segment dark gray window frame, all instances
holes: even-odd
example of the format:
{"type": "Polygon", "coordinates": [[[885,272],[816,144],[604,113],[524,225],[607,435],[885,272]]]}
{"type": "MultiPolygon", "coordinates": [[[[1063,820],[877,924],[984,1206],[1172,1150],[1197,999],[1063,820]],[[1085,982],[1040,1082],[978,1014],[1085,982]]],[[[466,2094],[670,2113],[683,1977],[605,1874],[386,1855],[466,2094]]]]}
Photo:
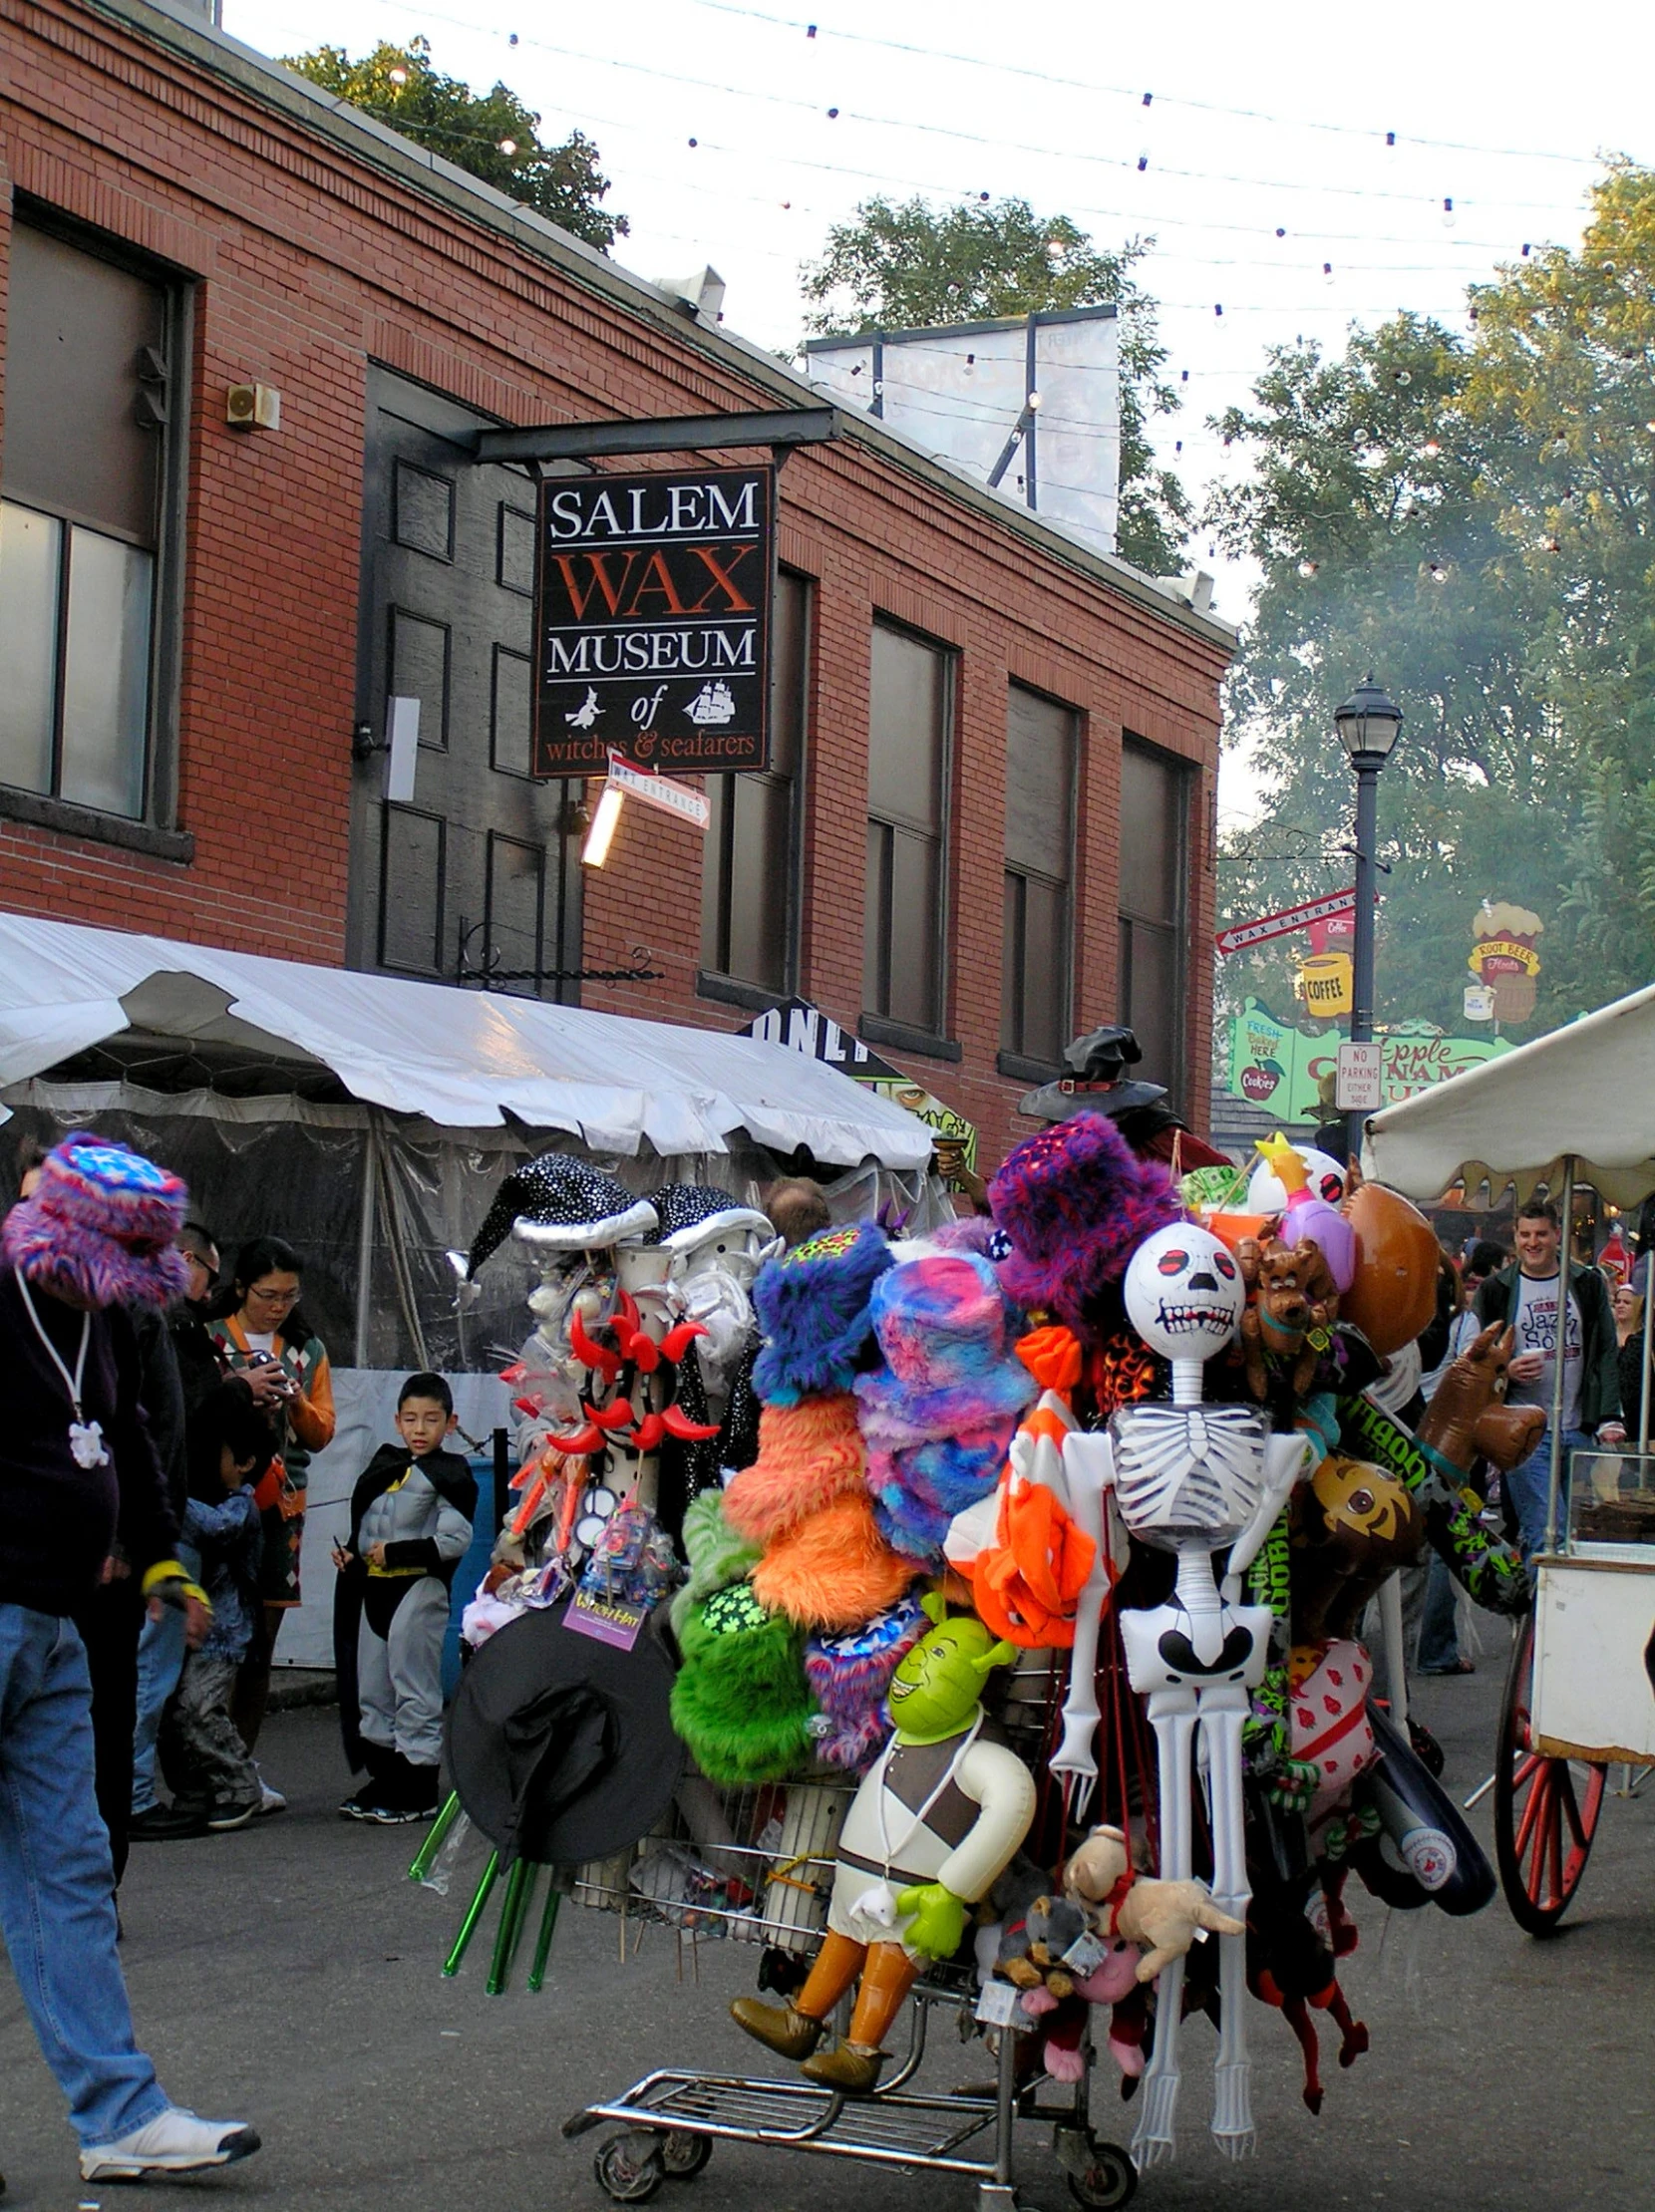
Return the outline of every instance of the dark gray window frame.
{"type": "Polygon", "coordinates": [[[420,748],[445,753],[449,750],[449,739],[453,675],[453,623],[392,601],[386,608],[386,641],[387,699],[399,695],[396,689],[396,632],[398,617],[442,632],[444,642],[441,735],[435,738],[430,736],[423,717],[418,741],[420,748]]]}
{"type": "Polygon", "coordinates": [[[430,980],[443,978],[447,931],[447,864],[448,816],[422,807],[381,801],[382,814],[379,865],[380,871],[377,926],[378,966],[390,973],[421,977],[430,980]],[[425,967],[408,967],[393,962],[386,956],[389,880],[389,822],[393,815],[416,817],[437,823],[438,847],[434,937],[431,964],[425,967]]]}
{"type": "MultiPolygon", "coordinates": [[[[939,1028],[933,1032],[867,1008],[861,1010],[857,1032],[866,1042],[892,1045],[900,1049],[950,1061],[962,1059],[962,1048],[948,1033],[951,1021],[951,964],[949,958],[949,915],[952,892],[955,799],[954,781],[958,749],[957,726],[961,688],[959,677],[960,648],[875,607],[868,637],[870,688],[873,631],[881,628],[907,638],[939,656],[943,664],[942,755],[939,780],[941,800],[938,846],[939,893],[935,942],[939,1028]]],[[[889,999],[888,972],[892,949],[889,929],[892,868],[886,866],[880,891],[886,907],[885,949],[887,976],[884,996],[889,999]]],[[[885,822],[868,807],[863,817],[867,828],[877,823],[893,832],[908,825],[885,822]]],[[[871,744],[871,713],[867,739],[871,744]]]]}
{"type": "MultiPolygon", "coordinates": [[[[800,674],[798,765],[791,781],[784,929],[784,982],[779,991],[731,974],[726,967],[697,969],[697,996],[762,1012],[786,1002],[800,987],[804,900],[803,888],[812,761],[812,719],[820,580],[800,569],[778,562],[777,575],[787,574],[804,587],[803,640],[800,674]]],[[[734,808],[726,806],[722,817],[727,845],[734,839],[734,808]]],[[[720,916],[727,951],[731,931],[729,911],[720,916]]],[[[710,848],[704,856],[704,867],[715,865],[710,848]]],[[[728,852],[718,857],[721,874],[728,852]]]]}
{"type": "MultiPolygon", "coordinates": [[[[1084,783],[1084,762],[1090,733],[1086,711],[1036,686],[1008,678],[1008,711],[1011,691],[1021,690],[1070,716],[1074,731],[1069,799],[1069,844],[1066,876],[1062,885],[1065,900],[1064,933],[1063,1000],[1059,1030],[1072,1032],[1075,1018],[1074,978],[1080,831],[1080,800],[1084,783]]],[[[1002,1042],[996,1057],[997,1073],[1025,1082],[1054,1081],[1067,1072],[1061,1063],[1049,1062],[1008,1047],[1002,1042]]],[[[1059,880],[1043,872],[1013,867],[1008,858],[1002,861],[1002,879],[1011,875],[1055,885],[1059,880]]]]}
{"type": "Polygon", "coordinates": [[[11,217],[158,286],[166,293],[167,421],[164,429],[154,606],[152,615],[143,816],[135,819],[50,795],[0,784],[0,815],[90,841],[103,842],[181,864],[194,861],[194,838],[177,824],[181,694],[196,293],[199,275],[19,190],[12,199],[11,217]]]}
{"type": "Polygon", "coordinates": [[[404,549],[447,565],[453,565],[455,553],[457,487],[453,478],[399,456],[394,461],[391,474],[392,481],[391,535],[394,542],[404,549]],[[416,475],[443,485],[447,496],[447,519],[446,550],[440,553],[402,534],[402,483],[405,475],[416,475]]]}
{"type": "Polygon", "coordinates": [[[534,595],[532,583],[527,588],[508,581],[505,574],[504,542],[505,538],[505,518],[508,513],[528,524],[531,546],[538,526],[534,510],[513,507],[508,500],[502,498],[497,502],[496,532],[496,582],[497,587],[515,596],[532,600],[534,595]]]}
{"type": "MultiPolygon", "coordinates": [[[[1190,813],[1198,777],[1193,763],[1127,730],[1122,731],[1122,756],[1135,751],[1172,770],[1178,798],[1174,920],[1170,925],[1152,917],[1135,915],[1117,898],[1118,946],[1127,933],[1122,924],[1159,930],[1171,928],[1178,955],[1172,963],[1176,991],[1171,1025],[1174,1042],[1174,1067],[1156,1072],[1154,1080],[1165,1082],[1173,1108],[1180,1108],[1186,1098],[1190,1071],[1188,1031],[1189,993],[1189,911],[1192,839],[1190,813]]],[[[1118,1019],[1126,1019],[1131,1000],[1130,958],[1122,958],[1117,984],[1118,1019]]]]}

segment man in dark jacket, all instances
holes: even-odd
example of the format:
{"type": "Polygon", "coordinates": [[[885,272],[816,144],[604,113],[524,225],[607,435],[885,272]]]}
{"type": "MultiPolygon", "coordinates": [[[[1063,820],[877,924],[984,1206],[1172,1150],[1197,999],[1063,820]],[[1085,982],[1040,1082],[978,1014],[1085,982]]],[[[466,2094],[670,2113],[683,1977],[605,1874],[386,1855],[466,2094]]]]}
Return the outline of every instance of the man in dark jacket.
{"type": "Polygon", "coordinates": [[[1620,1415],[1616,1333],[1606,1285],[1597,1270],[1570,1262],[1564,1324],[1558,1329],[1561,1235],[1557,1209],[1550,1200],[1532,1200],[1519,1209],[1514,1228],[1517,1260],[1485,1282],[1476,1297],[1478,1321],[1510,1323],[1516,1341],[1508,1372],[1508,1403],[1542,1408],[1548,1425],[1533,1453],[1503,1478],[1515,1512],[1523,1557],[1530,1559],[1546,1540],[1558,1340],[1563,1345],[1562,1463],[1556,1530],[1560,1534],[1566,1518],[1569,1453],[1598,1443],[1610,1447],[1625,1440],[1620,1415]]]}
{"type": "Polygon", "coordinates": [[[141,1404],[141,1358],[122,1305],[162,1305],[181,1287],[182,1266],[171,1246],[184,1206],[178,1179],[122,1148],[75,1134],[46,1156],[37,1185],[0,1223],[0,1368],[7,1380],[6,1422],[0,1429],[0,1930],[44,2054],[70,2101],[84,2181],[136,2178],[221,2166],[258,2148],[257,2134],[237,2121],[207,2121],[171,2106],[136,2041],[119,1961],[109,1838],[96,1808],[89,1673],[74,1615],[117,1568],[134,1578],[144,1598],[179,1604],[193,1637],[205,1630],[205,1606],[173,1556],[177,1533],[141,1404]]]}

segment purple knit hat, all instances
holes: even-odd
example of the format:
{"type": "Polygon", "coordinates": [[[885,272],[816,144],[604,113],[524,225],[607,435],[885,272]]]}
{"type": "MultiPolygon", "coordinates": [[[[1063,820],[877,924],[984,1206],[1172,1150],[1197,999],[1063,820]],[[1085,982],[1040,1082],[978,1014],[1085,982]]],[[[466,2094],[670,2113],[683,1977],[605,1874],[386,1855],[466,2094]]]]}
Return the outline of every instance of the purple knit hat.
{"type": "Polygon", "coordinates": [[[1182,1217],[1183,1209],[1161,1163],[1138,1157],[1109,1116],[1085,1111],[1025,1139],[1008,1154],[988,1187],[994,1219],[1010,1236],[1014,1249],[998,1270],[1007,1295],[1027,1310],[1048,1310],[1077,1333],[1087,1332],[1087,1307],[1107,1289],[1118,1285],[1134,1249],[1158,1229],[1182,1217]]]}
{"type": "Polygon", "coordinates": [[[178,1176],[127,1148],[87,1132],[71,1132],[44,1158],[34,1194],[12,1206],[0,1227],[0,1256],[27,1281],[48,1291],[63,1290],[97,1308],[126,1303],[162,1307],[182,1296],[187,1286],[187,1263],[173,1241],[186,1216],[187,1190],[178,1176]]]}
{"type": "Polygon", "coordinates": [[[855,1381],[859,1422],[868,1451],[867,1481],[875,1497],[879,1530],[896,1551],[940,1568],[944,1538],[951,1520],[993,1490],[1020,1418],[1038,1390],[1029,1373],[1007,1348],[1007,1304],[994,1268],[978,1254],[947,1251],[904,1261],[883,1275],[873,1289],[869,1310],[886,1366],[855,1381]]]}

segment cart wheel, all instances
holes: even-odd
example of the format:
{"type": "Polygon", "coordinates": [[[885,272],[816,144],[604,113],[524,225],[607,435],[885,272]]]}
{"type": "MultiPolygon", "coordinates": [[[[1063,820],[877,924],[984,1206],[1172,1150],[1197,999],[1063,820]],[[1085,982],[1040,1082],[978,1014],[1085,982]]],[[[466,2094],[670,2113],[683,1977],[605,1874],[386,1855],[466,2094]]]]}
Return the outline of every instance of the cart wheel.
{"type": "Polygon", "coordinates": [[[711,2137],[684,2130],[671,2130],[660,2138],[659,2153],[664,2172],[670,2178],[687,2180],[700,2173],[707,2164],[712,2154],[713,2144],[711,2137]]]}
{"type": "Polygon", "coordinates": [[[1090,2161],[1084,2172],[1066,2175],[1070,2192],[1080,2205],[1104,2212],[1128,2205],[1136,2192],[1138,2175],[1129,2154],[1119,2146],[1093,2135],[1090,2139],[1090,2161]]]}
{"type": "Polygon", "coordinates": [[[1516,1638],[1506,1682],[1495,1754],[1494,1809],[1495,1855],[1502,1888],[1513,1919],[1528,1933],[1541,1937],[1554,1932],[1581,1881],[1600,1813],[1607,1773],[1606,1765],[1541,1755],[1531,1748],[1530,1710],[1534,1632],[1531,1618],[1516,1638]]]}
{"type": "Polygon", "coordinates": [[[619,2203],[641,2203],[656,2195],[664,2177],[663,2159],[658,2143],[646,2133],[617,2133],[600,2144],[594,2158],[594,2176],[610,2198],[619,2203]]]}

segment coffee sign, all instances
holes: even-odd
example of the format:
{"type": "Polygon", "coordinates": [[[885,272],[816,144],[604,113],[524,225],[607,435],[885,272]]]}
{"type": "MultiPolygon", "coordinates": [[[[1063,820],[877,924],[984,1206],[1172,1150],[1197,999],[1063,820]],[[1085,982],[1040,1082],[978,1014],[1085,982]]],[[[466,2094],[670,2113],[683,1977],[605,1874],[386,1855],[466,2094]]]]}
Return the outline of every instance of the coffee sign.
{"type": "Polygon", "coordinates": [[[544,479],[540,486],[537,542],[534,773],[542,778],[602,774],[611,752],[636,765],[674,772],[761,770],[768,763],[768,651],[774,535],[774,470],[759,468],[544,479]]]}

